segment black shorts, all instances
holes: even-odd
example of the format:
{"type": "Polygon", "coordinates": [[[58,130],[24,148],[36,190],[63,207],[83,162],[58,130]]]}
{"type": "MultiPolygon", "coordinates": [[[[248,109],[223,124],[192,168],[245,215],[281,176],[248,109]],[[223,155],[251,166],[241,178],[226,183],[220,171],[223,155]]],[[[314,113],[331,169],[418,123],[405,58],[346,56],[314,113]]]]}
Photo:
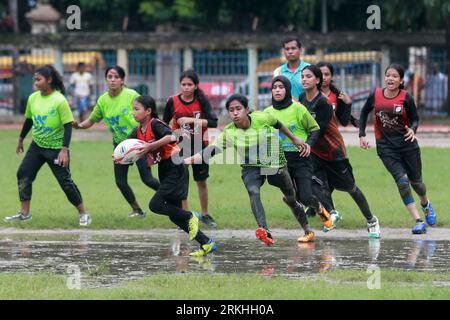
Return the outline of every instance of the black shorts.
{"type": "Polygon", "coordinates": [[[188,180],[189,174],[186,165],[182,164],[174,164],[171,159],[161,161],[158,165],[158,174],[160,182],[160,185],[157,191],[159,193],[165,198],[177,201],[183,200],[187,199],[188,193],[188,180]]]}
{"type": "MultiPolygon", "coordinates": [[[[209,164],[205,163],[202,159],[202,163],[196,164],[191,164],[192,168],[194,181],[206,181],[209,176],[209,164]]],[[[192,152],[185,154],[184,153],[185,150],[182,149],[179,154],[184,159],[202,151],[202,150],[208,146],[204,142],[201,149],[195,148],[195,147],[192,143],[191,148],[192,152]]]]}
{"type": "Polygon", "coordinates": [[[313,154],[312,153],[313,165],[313,179],[320,184],[327,183],[330,189],[337,189],[337,190],[349,192],[353,190],[355,186],[355,179],[353,175],[353,170],[351,165],[348,159],[339,160],[335,161],[327,161],[320,158],[313,154]]]}
{"type": "Polygon", "coordinates": [[[422,172],[421,153],[419,148],[415,148],[417,149],[413,149],[402,151],[397,151],[390,149],[385,149],[377,150],[379,156],[387,170],[389,171],[396,181],[400,181],[398,180],[406,175],[410,181],[417,182],[422,182],[422,172]]]}
{"type": "Polygon", "coordinates": [[[191,164],[192,168],[194,181],[206,181],[209,176],[209,164],[203,162],[200,164],[191,164]]]}

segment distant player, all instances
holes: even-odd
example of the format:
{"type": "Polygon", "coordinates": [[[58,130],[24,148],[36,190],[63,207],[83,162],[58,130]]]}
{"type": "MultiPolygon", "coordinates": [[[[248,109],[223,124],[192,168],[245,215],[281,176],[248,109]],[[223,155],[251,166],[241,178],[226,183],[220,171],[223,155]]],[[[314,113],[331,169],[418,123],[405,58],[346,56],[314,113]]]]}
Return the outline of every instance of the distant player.
{"type": "MultiPolygon", "coordinates": [[[[322,81],[322,73],[316,65],[306,66],[302,73],[302,81],[305,91],[299,98],[300,103],[306,106],[310,112],[315,118],[320,127],[320,135],[317,142],[312,148],[312,155],[314,171],[314,179],[316,183],[313,183],[314,192],[321,202],[327,208],[334,208],[331,201],[331,195],[330,190],[335,189],[348,192],[358,206],[367,221],[367,226],[369,233],[369,237],[374,238],[380,237],[380,227],[377,217],[372,214],[365,196],[355,183],[351,165],[347,156],[344,142],[342,136],[339,131],[335,113],[332,108],[328,103],[327,99],[320,91],[322,81]]],[[[333,211],[331,216],[335,224],[341,219],[340,215],[337,211],[333,211]]],[[[330,231],[325,226],[324,231],[330,231]]]]}
{"type": "MultiPolygon", "coordinates": [[[[208,145],[207,134],[207,128],[216,128],[218,121],[217,115],[213,111],[208,99],[199,87],[199,79],[197,73],[193,70],[186,70],[180,77],[181,93],[170,98],[167,102],[164,112],[163,120],[167,123],[172,122],[172,129],[176,130],[181,128],[187,131],[185,138],[190,139],[190,151],[188,154],[183,148],[182,153],[185,158],[199,152],[208,145]]],[[[194,180],[197,184],[202,214],[200,218],[202,222],[211,227],[217,227],[215,220],[209,213],[208,206],[208,190],[206,181],[209,176],[209,165],[205,162],[197,164],[193,164],[192,168],[194,180]]],[[[183,209],[188,210],[188,202],[186,198],[183,202],[183,209]]]]}
{"type": "Polygon", "coordinates": [[[86,71],[86,66],[84,62],[78,63],[76,72],[71,75],[70,80],[70,84],[72,88],[73,92],[73,96],[77,107],[79,118],[79,122],[84,121],[86,111],[88,111],[89,103],[89,98],[93,90],[93,79],[92,74],[86,71]]]}
{"type": "MultiPolygon", "coordinates": [[[[328,99],[328,103],[332,106],[337,120],[343,126],[347,126],[350,122],[356,127],[358,127],[358,120],[351,115],[352,101],[351,97],[346,93],[338,89],[333,83],[334,68],[332,64],[322,61],[317,64],[321,71],[323,76],[323,81],[321,91],[328,99]]],[[[307,215],[314,215],[315,211],[310,207],[307,211],[307,215]]],[[[333,208],[329,207],[327,209],[334,213],[334,204],[331,197],[330,202],[333,208]]],[[[330,185],[330,194],[334,191],[330,185]]]]}
{"type": "Polygon", "coordinates": [[[419,118],[413,97],[405,91],[403,86],[404,70],[400,65],[392,64],[385,70],[385,87],[376,89],[369,97],[361,111],[359,136],[361,149],[369,149],[369,144],[365,137],[365,131],[368,114],[375,109],[375,132],[377,152],[387,170],[391,173],[396,183],[403,202],[416,224],[412,229],[412,234],[421,234],[426,233],[426,226],[419,214],[411,192],[410,185],[420,198],[421,205],[427,224],[433,226],[436,221],[436,214],[426,194],[426,187],[422,180],[422,166],[420,149],[415,134],[417,130],[419,118]]]}
{"type": "MultiPolygon", "coordinates": [[[[305,106],[297,102],[292,102],[290,82],[285,76],[277,76],[272,81],[272,106],[268,107],[264,111],[269,113],[279,120],[296,136],[306,142],[303,150],[299,151],[296,145],[285,135],[280,135],[289,173],[293,180],[297,196],[297,200],[306,206],[313,208],[327,228],[333,229],[333,222],[328,212],[321,205],[317,198],[313,195],[312,188],[312,179],[313,171],[311,159],[309,156],[311,148],[309,147],[316,143],[320,133],[319,126],[305,106]]],[[[297,239],[300,243],[315,241],[315,233],[310,229],[305,213],[302,208],[301,215],[296,217],[306,233],[297,239]]]]}
{"type": "Polygon", "coordinates": [[[320,61],[322,62],[317,63],[317,67],[319,67],[322,73],[323,77],[323,81],[321,91],[327,98],[329,103],[333,107],[333,111],[335,112],[337,119],[342,126],[346,126],[350,123],[355,127],[359,127],[359,120],[351,115],[352,100],[350,96],[345,92],[340,90],[335,86],[333,82],[334,72],[334,68],[331,63],[320,61]]]}
{"type": "Polygon", "coordinates": [[[304,213],[300,204],[296,201],[294,188],[286,166],[286,160],[276,131],[277,129],[290,138],[299,149],[307,148],[304,141],[294,135],[274,117],[268,113],[255,111],[250,113],[247,97],[239,94],[233,94],[226,100],[226,108],[233,122],[227,125],[217,139],[202,152],[197,154],[192,157],[185,159],[185,163],[189,164],[202,160],[202,153],[205,161],[227,149],[238,153],[242,169],[242,179],[250,198],[251,209],[257,222],[256,237],[268,245],[274,245],[274,240],[267,224],[265,211],[261,201],[260,190],[266,179],[270,184],[279,188],[283,193],[285,201],[297,219],[304,213]]]}
{"type": "Polygon", "coordinates": [[[171,221],[188,234],[191,241],[195,239],[200,245],[200,249],[190,254],[192,256],[203,256],[216,250],[216,245],[213,239],[208,237],[200,231],[198,226],[199,220],[193,212],[187,211],[182,209],[182,200],[186,199],[188,190],[188,170],[184,163],[176,164],[172,161],[172,156],[180,151],[176,145],[177,137],[175,137],[169,127],[163,122],[159,120],[154,99],[148,96],[141,96],[136,99],[134,103],[134,117],[139,122],[139,126],[131,133],[130,138],[135,138],[146,142],[139,153],[143,158],[151,161],[151,164],[158,164],[158,173],[161,184],[157,191],[150,201],[149,206],[150,210],[158,214],[167,215],[171,221]]]}
{"type": "Polygon", "coordinates": [[[283,51],[287,62],[282,65],[274,70],[274,76],[282,75],[288,78],[291,82],[292,94],[294,101],[297,101],[297,98],[304,92],[303,86],[301,80],[301,73],[304,68],[310,64],[306,62],[301,59],[302,49],[301,43],[298,38],[294,37],[288,37],[283,40],[282,45],[283,51]]]}
{"type": "Polygon", "coordinates": [[[8,221],[20,221],[31,220],[30,206],[32,194],[32,185],[41,167],[46,163],[50,168],[71,204],[76,207],[79,213],[79,226],[86,226],[91,225],[91,216],[86,212],[80,192],[71,177],[69,166],[70,159],[69,146],[71,139],[73,116],[69,105],[64,95],[65,89],[61,75],[57,72],[53,66],[47,65],[38,69],[34,76],[34,85],[38,90],[31,94],[28,99],[25,115],[25,121],[17,145],[16,151],[18,155],[24,151],[23,140],[32,128],[33,140],[17,172],[19,195],[21,203],[21,211],[16,215],[4,219],[8,221]]]}
{"type": "MultiPolygon", "coordinates": [[[[104,75],[109,88],[98,100],[95,107],[88,119],[80,123],[74,122],[74,129],[87,129],[91,127],[96,123],[104,120],[110,131],[112,132],[114,149],[120,142],[126,139],[138,124],[133,116],[133,102],[139,95],[137,92],[124,86],[125,72],[120,66],[108,67],[104,75]]],[[[130,165],[114,164],[114,172],[116,184],[119,189],[126,200],[132,208],[132,212],[128,216],[132,218],[137,217],[145,217],[145,214],[140,207],[132,190],[128,183],[128,172],[130,165]]],[[[139,159],[136,163],[141,179],[146,185],[156,191],[159,186],[158,180],[153,177],[150,169],[144,159],[139,159]]]]}

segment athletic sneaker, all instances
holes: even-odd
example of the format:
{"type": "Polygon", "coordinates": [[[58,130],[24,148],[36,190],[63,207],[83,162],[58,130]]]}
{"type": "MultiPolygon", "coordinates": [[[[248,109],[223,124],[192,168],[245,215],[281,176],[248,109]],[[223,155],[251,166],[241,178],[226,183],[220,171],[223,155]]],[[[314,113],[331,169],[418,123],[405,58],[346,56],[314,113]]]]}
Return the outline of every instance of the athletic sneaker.
{"type": "Polygon", "coordinates": [[[417,223],[412,229],[412,233],[415,234],[425,234],[426,232],[426,224],[423,222],[417,222],[417,223]]]}
{"type": "Polygon", "coordinates": [[[142,211],[142,209],[135,209],[127,216],[130,218],[145,218],[146,216],[145,212],[142,211]]]}
{"type": "Polygon", "coordinates": [[[209,215],[203,215],[200,220],[200,221],[208,226],[213,228],[217,228],[217,225],[215,221],[212,216],[208,214],[209,215]]]}
{"type": "Polygon", "coordinates": [[[321,205],[320,207],[321,211],[318,213],[317,213],[321,220],[324,226],[330,230],[334,228],[334,223],[330,215],[326,209],[321,205]]]}
{"type": "Polygon", "coordinates": [[[20,211],[17,215],[9,216],[10,217],[5,217],[4,220],[6,222],[17,221],[21,221],[32,220],[32,214],[30,213],[27,215],[25,215],[21,212],[20,211]]]}
{"type": "Polygon", "coordinates": [[[297,239],[298,242],[300,243],[304,243],[313,242],[315,240],[315,236],[314,232],[310,231],[311,232],[306,233],[302,236],[297,239]]]}
{"type": "Polygon", "coordinates": [[[427,204],[424,208],[424,206],[421,206],[423,211],[425,215],[426,221],[429,226],[433,226],[436,222],[436,214],[432,205],[430,201],[429,200],[427,204]]]}
{"type": "Polygon", "coordinates": [[[79,225],[82,226],[89,226],[91,224],[92,220],[89,214],[85,213],[83,214],[81,214],[79,220],[79,225]]]}
{"type": "Polygon", "coordinates": [[[367,229],[369,234],[369,238],[380,238],[381,236],[381,234],[379,222],[378,218],[375,215],[374,218],[376,221],[367,223],[367,229]]]}
{"type": "Polygon", "coordinates": [[[335,210],[330,214],[332,221],[333,219],[333,227],[331,229],[324,226],[323,228],[323,232],[328,232],[335,228],[336,228],[338,222],[342,220],[342,216],[340,212],[336,210],[335,210]]]}
{"type": "Polygon", "coordinates": [[[199,220],[196,213],[194,212],[192,212],[192,216],[189,220],[188,223],[189,235],[189,239],[190,241],[194,240],[197,235],[199,228],[199,220]]]}
{"type": "Polygon", "coordinates": [[[270,231],[264,228],[261,227],[257,229],[255,233],[257,238],[264,242],[265,244],[269,246],[274,244],[274,241],[271,235],[270,231]]]}
{"type": "Polygon", "coordinates": [[[201,257],[206,255],[209,253],[214,252],[217,248],[215,241],[212,239],[210,239],[208,243],[201,246],[200,249],[189,254],[190,256],[195,257],[201,257]]]}

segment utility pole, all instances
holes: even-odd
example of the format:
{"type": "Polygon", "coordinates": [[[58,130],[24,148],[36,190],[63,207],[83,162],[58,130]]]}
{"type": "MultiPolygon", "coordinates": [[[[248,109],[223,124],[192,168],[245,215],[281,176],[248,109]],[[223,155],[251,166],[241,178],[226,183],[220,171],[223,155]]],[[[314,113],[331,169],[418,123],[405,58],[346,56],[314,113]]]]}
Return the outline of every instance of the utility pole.
{"type": "Polygon", "coordinates": [[[15,33],[19,33],[18,11],[18,0],[9,0],[9,9],[10,15],[12,19],[13,23],[13,32],[15,33]]]}
{"type": "Polygon", "coordinates": [[[327,0],[322,0],[321,3],[321,33],[324,34],[328,33],[327,13],[327,0]]]}
{"type": "MultiPolygon", "coordinates": [[[[449,13],[446,18],[446,54],[447,58],[446,65],[446,69],[448,76],[450,73],[450,13],[449,13]]],[[[450,98],[448,94],[447,93],[446,107],[447,113],[447,117],[449,117],[450,119],[450,98]]],[[[450,93],[450,81],[447,81],[447,92],[450,93]]]]}
{"type": "MultiPolygon", "coordinates": [[[[12,71],[13,97],[14,113],[18,115],[20,108],[20,83],[18,74],[19,64],[19,51],[15,48],[11,50],[12,60],[12,71]]],[[[18,12],[18,0],[9,0],[9,13],[12,19],[13,23],[13,31],[15,34],[19,33],[18,12]]]]}

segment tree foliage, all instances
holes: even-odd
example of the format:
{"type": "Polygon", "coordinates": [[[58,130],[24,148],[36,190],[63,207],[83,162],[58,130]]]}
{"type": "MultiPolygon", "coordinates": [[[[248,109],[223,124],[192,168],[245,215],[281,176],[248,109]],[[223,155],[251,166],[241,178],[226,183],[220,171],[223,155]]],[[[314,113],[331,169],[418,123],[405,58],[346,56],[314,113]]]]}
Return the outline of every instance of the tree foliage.
{"type": "MultiPolygon", "coordinates": [[[[367,7],[372,4],[379,5],[381,10],[382,31],[414,31],[436,29],[444,29],[446,18],[450,13],[450,0],[418,0],[407,2],[403,0],[295,0],[273,1],[249,0],[90,0],[46,0],[64,15],[67,7],[73,4],[80,5],[82,12],[83,31],[152,31],[161,25],[170,26],[181,31],[190,30],[224,30],[242,32],[260,31],[265,32],[296,31],[320,31],[322,19],[321,2],[326,1],[328,31],[366,31],[367,7]]],[[[0,17],[5,16],[8,10],[8,1],[0,0],[0,17]]],[[[23,0],[18,0],[22,6],[31,1],[23,0]]],[[[24,17],[26,9],[21,12],[24,17]]]]}

